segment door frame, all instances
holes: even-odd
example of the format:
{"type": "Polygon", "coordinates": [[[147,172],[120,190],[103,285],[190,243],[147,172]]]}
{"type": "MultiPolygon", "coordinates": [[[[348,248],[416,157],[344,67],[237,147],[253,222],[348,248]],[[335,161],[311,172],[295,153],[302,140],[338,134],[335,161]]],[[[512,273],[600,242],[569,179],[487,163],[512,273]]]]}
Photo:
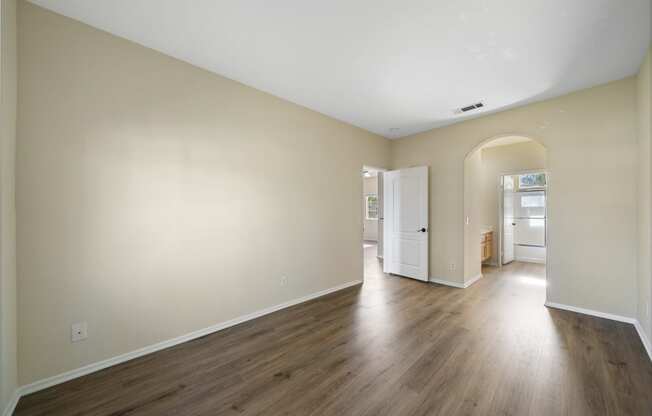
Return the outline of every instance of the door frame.
{"type": "MultiPolygon", "coordinates": [[[[550,255],[549,222],[550,222],[549,206],[551,185],[550,170],[543,168],[545,169],[532,169],[509,171],[500,173],[498,179],[498,217],[498,256],[497,262],[499,269],[503,267],[502,259],[504,223],[504,203],[503,180],[504,176],[538,173],[546,173],[546,215],[545,230],[546,258],[545,269],[546,267],[546,280],[547,282],[550,271],[549,265],[550,255]]],[[[547,295],[548,286],[546,286],[546,293],[547,295]]]]}
{"type": "MultiPolygon", "coordinates": [[[[364,164],[360,168],[359,172],[360,194],[361,198],[360,199],[361,208],[358,212],[364,213],[366,209],[365,203],[364,182],[364,177],[363,172],[366,170],[374,170],[380,172],[386,172],[390,169],[364,164]]],[[[362,280],[364,283],[365,267],[364,236],[364,227],[365,217],[363,214],[360,218],[359,226],[360,234],[360,241],[359,250],[361,250],[362,272],[362,280]]],[[[381,245],[380,238],[384,239],[381,233],[381,222],[382,208],[381,206],[383,202],[382,193],[380,189],[380,183],[378,183],[377,196],[379,199],[379,210],[380,208],[378,223],[378,235],[377,246],[381,245]]],[[[377,257],[382,261],[382,253],[378,252],[377,257]]]]}

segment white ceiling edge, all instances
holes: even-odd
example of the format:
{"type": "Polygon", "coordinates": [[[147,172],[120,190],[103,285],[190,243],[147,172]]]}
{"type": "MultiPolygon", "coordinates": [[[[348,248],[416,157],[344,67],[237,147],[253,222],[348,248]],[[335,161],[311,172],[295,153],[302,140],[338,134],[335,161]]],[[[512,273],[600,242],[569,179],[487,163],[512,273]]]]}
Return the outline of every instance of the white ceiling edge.
{"type": "Polygon", "coordinates": [[[649,0],[593,0],[528,0],[508,0],[498,3],[482,0],[460,0],[456,2],[427,4],[414,0],[380,5],[372,0],[316,2],[280,0],[273,5],[261,0],[243,0],[239,2],[198,0],[189,7],[187,2],[171,0],[27,0],[35,4],[135,43],[332,118],[390,139],[397,139],[561,96],[636,75],[650,44],[649,0]],[[473,114],[455,114],[453,109],[483,100],[486,106],[473,114]],[[480,36],[446,36],[450,29],[469,26],[480,36]],[[380,30],[379,23],[390,23],[380,30]]]}
{"type": "MultiPolygon", "coordinates": [[[[579,88],[557,94],[544,95],[532,98],[516,103],[499,108],[481,111],[475,114],[444,122],[438,123],[430,127],[424,128],[418,131],[412,132],[403,136],[391,137],[384,137],[390,140],[398,140],[408,138],[422,133],[441,128],[492,115],[511,110],[521,108],[526,106],[551,100],[612,83],[624,80],[637,75],[644,60],[641,60],[641,65],[639,65],[639,70],[634,71],[619,78],[603,82],[588,84],[579,88]]],[[[522,141],[532,141],[534,140],[528,139],[522,141]]],[[[489,145],[483,147],[493,147],[489,145]]]]}
{"type": "Polygon", "coordinates": [[[528,142],[533,142],[533,140],[527,137],[521,136],[511,135],[513,136],[508,136],[502,137],[492,140],[485,144],[480,147],[480,149],[484,149],[494,147],[503,146],[521,143],[528,142]]]}

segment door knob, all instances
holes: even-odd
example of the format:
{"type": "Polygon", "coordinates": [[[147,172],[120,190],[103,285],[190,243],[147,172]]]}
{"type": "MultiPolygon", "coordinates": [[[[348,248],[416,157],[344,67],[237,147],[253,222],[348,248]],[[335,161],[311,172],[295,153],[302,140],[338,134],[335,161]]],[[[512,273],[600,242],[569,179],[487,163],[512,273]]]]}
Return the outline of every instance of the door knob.
{"type": "Polygon", "coordinates": [[[417,231],[417,232],[421,232],[425,233],[427,230],[426,228],[422,228],[418,230],[417,231]]]}

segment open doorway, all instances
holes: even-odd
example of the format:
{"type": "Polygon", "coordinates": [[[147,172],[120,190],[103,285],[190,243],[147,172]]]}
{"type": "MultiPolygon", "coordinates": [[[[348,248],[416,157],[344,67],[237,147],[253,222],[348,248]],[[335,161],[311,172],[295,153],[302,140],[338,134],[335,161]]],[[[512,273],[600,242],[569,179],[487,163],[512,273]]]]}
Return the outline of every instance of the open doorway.
{"type": "Polygon", "coordinates": [[[499,261],[501,266],[509,264],[515,261],[542,264],[546,264],[547,245],[546,241],[547,227],[547,176],[545,172],[538,171],[518,174],[501,175],[501,195],[499,199],[502,203],[501,208],[501,225],[499,229],[499,244],[500,250],[499,261]]]}
{"type": "Polygon", "coordinates": [[[362,233],[364,276],[365,280],[382,276],[383,231],[383,169],[364,166],[362,172],[363,189],[362,200],[362,220],[363,226],[362,233]]]}
{"type": "Polygon", "coordinates": [[[464,277],[466,288],[484,277],[505,279],[519,283],[525,283],[533,287],[533,296],[543,303],[546,297],[546,263],[548,252],[547,231],[548,227],[547,206],[549,193],[547,175],[547,150],[543,145],[527,137],[512,135],[490,140],[477,147],[467,155],[464,164],[464,277]]]}

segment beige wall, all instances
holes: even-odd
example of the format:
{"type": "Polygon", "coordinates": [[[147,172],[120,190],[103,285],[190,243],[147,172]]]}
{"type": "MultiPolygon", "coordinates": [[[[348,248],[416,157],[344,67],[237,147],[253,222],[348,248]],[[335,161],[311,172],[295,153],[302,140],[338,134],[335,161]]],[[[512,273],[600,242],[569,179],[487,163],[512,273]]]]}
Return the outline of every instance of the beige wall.
{"type": "Polygon", "coordinates": [[[497,265],[499,251],[497,235],[499,231],[499,196],[500,176],[509,173],[514,173],[531,170],[546,170],[546,149],[539,143],[531,141],[509,145],[490,147],[481,150],[482,154],[482,205],[480,222],[483,227],[491,227],[494,231],[495,238],[491,262],[497,265]]]}
{"type": "Polygon", "coordinates": [[[392,143],[392,164],[394,168],[424,165],[430,166],[430,248],[430,276],[460,283],[464,281],[464,248],[463,193],[465,156],[487,138],[516,134],[538,139],[548,150],[547,160],[551,187],[549,194],[549,252],[548,301],[631,317],[636,314],[636,181],[631,180],[637,174],[636,91],[636,78],[628,78],[557,98],[415,135],[392,143]],[[455,272],[448,269],[451,262],[457,265],[455,272]]]}
{"type": "Polygon", "coordinates": [[[16,0],[0,0],[0,168],[0,413],[8,405],[17,386],[16,281],[16,267],[15,260],[16,240],[15,193],[14,189],[15,179],[16,112],[16,0]]]}
{"type": "Polygon", "coordinates": [[[361,171],[363,164],[382,167],[389,165],[389,142],[382,138],[23,2],[19,6],[19,100],[17,172],[20,382],[28,383],[296,298],[362,278],[361,171]],[[71,345],[70,324],[87,320],[89,339],[71,345]],[[288,276],[288,286],[280,286],[280,276],[288,276]]]}
{"type": "Polygon", "coordinates": [[[652,108],[651,104],[652,96],[651,87],[652,65],[651,61],[652,49],[648,53],[637,79],[639,143],[638,155],[639,159],[638,186],[638,255],[638,306],[637,317],[649,340],[652,340],[652,271],[651,267],[652,251],[650,243],[651,235],[651,223],[652,207],[650,201],[651,190],[650,153],[652,108]]]}
{"type": "Polygon", "coordinates": [[[464,162],[464,240],[464,261],[463,265],[464,277],[465,282],[476,278],[481,272],[480,233],[481,234],[483,202],[482,193],[483,189],[482,185],[483,169],[482,154],[480,150],[469,155],[464,162]]]}

